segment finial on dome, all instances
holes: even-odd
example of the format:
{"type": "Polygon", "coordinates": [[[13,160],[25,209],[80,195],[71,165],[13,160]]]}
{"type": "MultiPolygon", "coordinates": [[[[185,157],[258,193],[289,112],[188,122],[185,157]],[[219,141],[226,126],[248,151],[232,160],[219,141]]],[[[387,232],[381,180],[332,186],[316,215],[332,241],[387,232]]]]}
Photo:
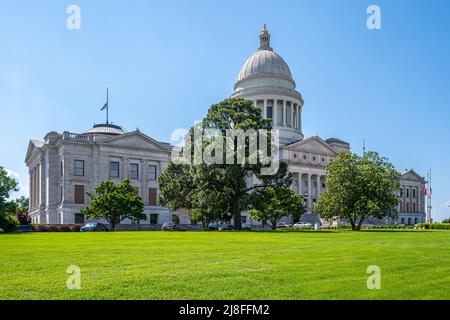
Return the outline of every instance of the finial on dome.
{"type": "Polygon", "coordinates": [[[272,51],[272,49],[270,46],[270,35],[267,28],[266,24],[264,24],[263,28],[259,37],[260,37],[260,45],[259,49],[262,50],[268,50],[272,51]]]}

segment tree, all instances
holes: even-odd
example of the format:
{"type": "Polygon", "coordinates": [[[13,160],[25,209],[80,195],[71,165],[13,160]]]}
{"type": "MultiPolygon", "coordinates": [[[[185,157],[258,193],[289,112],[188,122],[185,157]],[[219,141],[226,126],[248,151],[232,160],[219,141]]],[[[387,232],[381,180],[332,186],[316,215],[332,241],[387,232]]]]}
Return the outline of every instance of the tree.
{"type": "Polygon", "coordinates": [[[11,215],[15,210],[15,205],[14,201],[10,201],[9,199],[11,192],[18,191],[18,185],[17,181],[13,178],[9,177],[5,169],[0,166],[0,228],[7,232],[13,231],[18,223],[16,218],[11,215]]]}
{"type": "Polygon", "coordinates": [[[284,217],[291,215],[295,218],[298,218],[305,213],[305,209],[302,203],[302,196],[297,194],[291,189],[287,187],[275,187],[260,191],[254,193],[252,201],[252,208],[249,213],[251,218],[261,222],[265,222],[274,230],[275,230],[279,221],[284,217]]]}
{"type": "Polygon", "coordinates": [[[136,195],[128,179],[126,179],[121,183],[115,184],[111,181],[102,181],[99,186],[97,186],[94,193],[87,192],[87,195],[90,197],[91,201],[87,207],[83,208],[80,212],[86,214],[88,219],[103,219],[107,220],[113,230],[115,230],[116,225],[127,218],[133,220],[146,219],[143,208],[144,208],[144,204],[141,198],[136,195]]]}
{"type": "Polygon", "coordinates": [[[445,219],[440,223],[450,223],[450,218],[445,218],[447,219],[445,219]]]}
{"type": "Polygon", "coordinates": [[[328,219],[338,217],[349,220],[353,230],[360,230],[363,223],[367,217],[371,217],[380,219],[384,217],[396,217],[397,213],[396,208],[399,202],[400,174],[386,158],[381,157],[375,152],[369,152],[361,156],[350,153],[341,153],[327,166],[327,188],[320,198],[316,207],[316,212],[320,213],[321,217],[328,219]]]}
{"type": "Polygon", "coordinates": [[[18,213],[27,214],[29,210],[29,198],[25,197],[26,196],[22,196],[14,200],[15,206],[15,212],[18,213]]]}
{"type": "MultiPolygon", "coordinates": [[[[248,206],[250,192],[261,190],[276,186],[289,186],[293,180],[288,172],[286,163],[280,161],[278,170],[270,175],[261,175],[263,165],[262,161],[255,161],[256,156],[260,160],[258,154],[250,151],[250,144],[248,139],[244,139],[246,143],[240,144],[237,137],[227,135],[229,131],[256,132],[272,129],[271,120],[262,118],[260,109],[254,106],[252,102],[244,99],[227,99],[218,104],[212,105],[201,124],[202,140],[200,144],[192,138],[195,136],[195,127],[191,128],[190,133],[191,140],[187,139],[185,148],[191,151],[189,157],[194,157],[196,148],[201,148],[203,155],[207,154],[213,145],[219,141],[222,146],[233,145],[235,150],[229,154],[223,153],[222,162],[210,164],[203,163],[171,163],[158,179],[161,193],[160,198],[160,204],[174,210],[181,208],[186,208],[193,212],[212,213],[211,203],[207,197],[223,200],[213,204],[215,210],[220,215],[228,214],[233,217],[235,229],[241,229],[241,213],[248,206]],[[245,179],[254,175],[259,181],[249,187],[245,179]],[[226,163],[227,156],[235,160],[234,164],[226,163]],[[194,140],[194,149],[188,146],[194,140]],[[208,134],[212,131],[216,132],[216,136],[208,134]],[[239,162],[239,157],[243,154],[243,161],[239,162]],[[218,135],[222,140],[217,140],[218,135]]],[[[215,149],[208,156],[217,157],[220,161],[220,156],[215,149]]]]}

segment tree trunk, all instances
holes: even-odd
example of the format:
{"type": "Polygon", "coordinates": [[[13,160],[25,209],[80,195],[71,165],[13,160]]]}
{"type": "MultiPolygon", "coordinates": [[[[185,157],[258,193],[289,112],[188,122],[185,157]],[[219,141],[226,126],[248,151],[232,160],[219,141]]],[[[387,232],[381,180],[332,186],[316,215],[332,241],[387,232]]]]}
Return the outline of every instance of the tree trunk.
{"type": "Polygon", "coordinates": [[[350,220],[352,231],[358,231],[356,229],[355,222],[352,218],[348,219],[350,220]]]}
{"type": "Polygon", "coordinates": [[[365,219],[364,217],[361,217],[357,227],[357,231],[360,231],[362,226],[363,222],[365,219]]]}

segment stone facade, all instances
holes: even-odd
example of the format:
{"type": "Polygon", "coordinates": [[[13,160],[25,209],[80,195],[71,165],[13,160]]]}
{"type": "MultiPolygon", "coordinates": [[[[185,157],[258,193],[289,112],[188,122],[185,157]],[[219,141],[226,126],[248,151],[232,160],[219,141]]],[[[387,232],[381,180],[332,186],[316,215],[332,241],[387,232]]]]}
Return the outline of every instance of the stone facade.
{"type": "MultiPolygon", "coordinates": [[[[85,222],[84,216],[80,214],[80,210],[90,202],[86,192],[92,192],[101,181],[110,179],[116,183],[128,177],[136,191],[142,198],[144,202],[147,219],[139,222],[143,224],[159,224],[172,220],[172,213],[167,209],[157,206],[155,202],[158,192],[157,176],[163,171],[169,162],[171,149],[170,145],[156,141],[142,133],[138,131],[126,133],[116,126],[108,125],[101,125],[83,134],[50,132],[45,136],[44,141],[30,140],[25,162],[29,168],[30,180],[30,216],[33,223],[44,224],[69,224],[85,222]],[[115,129],[107,131],[108,127],[115,129]]],[[[130,220],[123,223],[135,223],[130,220]]]]}

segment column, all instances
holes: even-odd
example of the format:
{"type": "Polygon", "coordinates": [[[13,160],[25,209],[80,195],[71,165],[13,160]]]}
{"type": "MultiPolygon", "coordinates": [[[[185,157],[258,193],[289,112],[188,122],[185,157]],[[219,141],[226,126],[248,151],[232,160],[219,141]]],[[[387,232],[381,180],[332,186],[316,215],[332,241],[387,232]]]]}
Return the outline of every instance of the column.
{"type": "Polygon", "coordinates": [[[263,118],[266,119],[267,117],[267,101],[265,98],[263,101],[263,118]]]}
{"type": "Polygon", "coordinates": [[[122,168],[123,166],[122,173],[122,179],[126,179],[128,178],[129,170],[129,163],[128,158],[122,158],[122,168]]]}
{"type": "Polygon", "coordinates": [[[291,121],[290,126],[293,128],[295,128],[294,122],[295,124],[294,113],[294,107],[295,105],[292,101],[291,103],[291,119],[290,123],[291,121]]]}
{"type": "Polygon", "coordinates": [[[303,186],[302,175],[301,171],[299,171],[298,174],[298,188],[297,193],[303,196],[302,187],[303,186]]]}
{"type": "Polygon", "coordinates": [[[302,127],[301,116],[302,108],[299,104],[298,108],[298,112],[297,117],[298,117],[297,122],[298,120],[298,125],[297,127],[301,133],[302,131],[302,127]]]}
{"type": "Polygon", "coordinates": [[[318,173],[316,179],[317,186],[316,191],[317,191],[316,200],[317,202],[319,198],[321,193],[321,181],[320,177],[321,177],[318,173]]]}
{"type": "Polygon", "coordinates": [[[278,111],[277,113],[278,107],[278,100],[274,100],[273,115],[273,125],[276,126],[277,126],[278,121],[277,117],[278,119],[278,111]]]}
{"type": "Polygon", "coordinates": [[[283,122],[282,122],[284,127],[286,127],[287,123],[286,118],[287,118],[286,105],[286,100],[283,100],[283,122]]]}
{"type": "Polygon", "coordinates": [[[142,170],[141,184],[141,197],[145,205],[149,204],[148,203],[148,190],[147,184],[149,176],[149,165],[147,160],[142,160],[141,162],[142,170]]]}
{"type": "Polygon", "coordinates": [[[307,174],[308,178],[308,203],[307,208],[309,212],[312,212],[312,188],[311,184],[312,177],[310,173],[307,174]]]}

